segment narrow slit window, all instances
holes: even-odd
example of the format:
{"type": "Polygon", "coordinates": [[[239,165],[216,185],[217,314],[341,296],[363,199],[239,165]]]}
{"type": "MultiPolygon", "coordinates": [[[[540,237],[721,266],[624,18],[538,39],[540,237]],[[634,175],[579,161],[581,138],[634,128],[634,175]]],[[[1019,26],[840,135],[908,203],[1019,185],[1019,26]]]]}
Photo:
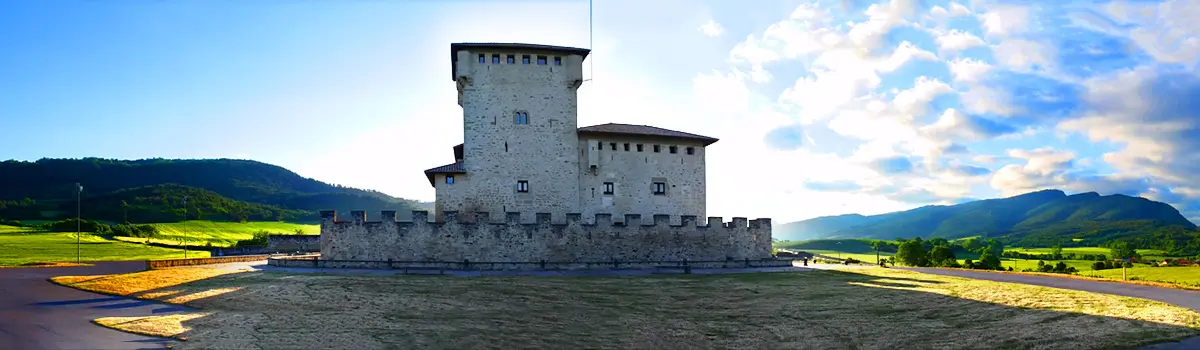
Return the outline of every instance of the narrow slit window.
{"type": "Polygon", "coordinates": [[[643,145],[641,144],[637,144],[636,147],[636,151],[639,152],[643,152],[643,145]]]}
{"type": "Polygon", "coordinates": [[[617,144],[615,143],[610,143],[610,150],[611,150],[615,151],[617,148],[617,144]]]}
{"type": "Polygon", "coordinates": [[[687,147],[686,150],[686,154],[691,155],[695,154],[694,153],[694,147],[687,147]]]}
{"type": "Polygon", "coordinates": [[[478,58],[479,63],[486,63],[486,55],[484,54],[480,54],[479,53],[478,58]]]}
{"type": "Polygon", "coordinates": [[[492,63],[494,64],[498,64],[501,62],[500,59],[500,55],[497,54],[493,54],[492,57],[492,63]]]}
{"type": "Polygon", "coordinates": [[[515,56],[513,55],[507,55],[507,64],[515,64],[515,56]]]}
{"type": "Polygon", "coordinates": [[[517,192],[523,192],[521,193],[529,192],[529,186],[528,181],[523,180],[519,180],[517,186],[517,192]]]}
{"type": "Polygon", "coordinates": [[[677,146],[669,146],[669,153],[674,154],[678,153],[677,152],[677,146]]]}
{"type": "Polygon", "coordinates": [[[538,56],[537,60],[537,64],[540,65],[546,65],[547,63],[547,57],[545,56],[538,56]]]}
{"type": "Polygon", "coordinates": [[[656,195],[665,195],[666,189],[665,183],[663,182],[654,182],[653,185],[653,194],[656,195]]]}
{"type": "Polygon", "coordinates": [[[624,143],[623,146],[623,150],[625,151],[629,151],[630,149],[630,144],[628,143],[624,143]]]}
{"type": "Polygon", "coordinates": [[[603,142],[597,142],[597,150],[602,150],[603,148],[603,142]]]}
{"type": "Polygon", "coordinates": [[[602,194],[609,195],[613,195],[615,191],[615,187],[614,183],[610,182],[605,182],[604,185],[604,193],[602,194]]]}
{"type": "Polygon", "coordinates": [[[562,62],[561,57],[556,56],[555,58],[554,56],[554,65],[559,66],[561,66],[562,62]]]}
{"type": "Polygon", "coordinates": [[[522,58],[522,63],[525,64],[530,64],[530,56],[528,55],[523,55],[522,58]]]}
{"type": "Polygon", "coordinates": [[[515,112],[514,115],[514,124],[521,125],[527,125],[529,121],[528,116],[526,112],[515,112]]]}

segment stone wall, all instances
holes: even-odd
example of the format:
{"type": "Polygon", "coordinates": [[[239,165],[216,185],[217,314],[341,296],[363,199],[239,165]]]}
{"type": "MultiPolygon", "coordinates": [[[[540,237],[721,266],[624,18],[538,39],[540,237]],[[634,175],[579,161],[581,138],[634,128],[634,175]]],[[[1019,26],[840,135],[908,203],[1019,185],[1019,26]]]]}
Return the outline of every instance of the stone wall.
{"type": "Polygon", "coordinates": [[[706,217],[706,188],[705,149],[701,142],[647,137],[587,136],[580,136],[580,147],[584,150],[580,164],[580,211],[589,223],[595,214],[605,213],[618,215],[637,214],[647,217],[663,213],[672,215],[673,224],[679,224],[679,217],[686,215],[706,217]],[[652,186],[654,182],[664,182],[666,190],[664,195],[654,195],[652,186]],[[605,194],[605,183],[613,183],[613,194],[605,194]],[[689,147],[693,149],[693,154],[686,154],[689,147]],[[670,153],[673,146],[677,152],[670,153]]]}
{"type": "Polygon", "coordinates": [[[582,79],[582,56],[563,53],[497,49],[493,51],[460,50],[456,54],[456,77],[463,114],[464,138],[464,168],[470,177],[469,186],[457,186],[461,192],[470,194],[457,210],[443,205],[443,212],[454,210],[488,211],[497,216],[507,212],[550,212],[561,213],[578,212],[578,202],[577,89],[582,79]],[[518,124],[513,116],[518,113],[527,117],[527,123],[518,124]],[[518,181],[527,181],[528,191],[518,191],[518,181]],[[492,54],[501,56],[501,63],[491,63],[492,54]],[[514,55],[514,64],[506,63],[508,55],[514,55]],[[547,64],[538,64],[539,57],[545,57],[547,64]],[[477,61],[480,54],[485,56],[484,64],[477,61]],[[530,64],[522,63],[525,56],[530,56],[530,64]]]}
{"type": "Polygon", "coordinates": [[[637,214],[625,215],[623,224],[614,224],[610,214],[596,214],[594,224],[584,223],[580,214],[566,214],[565,224],[553,224],[549,213],[536,213],[536,222],[526,223],[520,219],[520,213],[508,213],[503,221],[493,222],[487,212],[475,213],[473,223],[458,220],[457,212],[445,212],[445,222],[427,222],[427,212],[414,210],[411,223],[394,220],[395,212],[385,211],[381,222],[367,222],[362,211],[351,212],[350,220],[338,220],[335,212],[323,211],[321,227],[321,260],[391,261],[402,262],[433,261],[463,262],[565,262],[588,263],[624,262],[731,261],[757,261],[771,258],[771,219],[734,218],[727,224],[719,217],[709,217],[706,225],[700,225],[694,216],[681,216],[682,225],[669,225],[670,216],[656,215],[644,224],[637,214]]]}
{"type": "Polygon", "coordinates": [[[280,252],[305,251],[314,251],[319,249],[320,245],[320,235],[269,235],[267,248],[269,251],[280,252]]]}

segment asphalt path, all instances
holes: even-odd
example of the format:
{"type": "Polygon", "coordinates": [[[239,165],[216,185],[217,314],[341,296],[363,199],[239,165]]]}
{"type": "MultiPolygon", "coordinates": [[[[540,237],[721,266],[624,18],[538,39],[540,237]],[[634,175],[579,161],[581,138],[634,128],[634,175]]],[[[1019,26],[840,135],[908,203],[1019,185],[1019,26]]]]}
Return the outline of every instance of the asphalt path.
{"type": "Polygon", "coordinates": [[[175,341],[169,339],[143,336],[114,330],[99,326],[90,321],[96,318],[114,316],[145,316],[178,313],[189,309],[173,305],[88,292],[57,285],[48,280],[52,276],[114,274],[141,271],[146,266],[144,261],[130,262],[101,262],[89,267],[31,268],[0,268],[0,349],[163,349],[175,341]]]}

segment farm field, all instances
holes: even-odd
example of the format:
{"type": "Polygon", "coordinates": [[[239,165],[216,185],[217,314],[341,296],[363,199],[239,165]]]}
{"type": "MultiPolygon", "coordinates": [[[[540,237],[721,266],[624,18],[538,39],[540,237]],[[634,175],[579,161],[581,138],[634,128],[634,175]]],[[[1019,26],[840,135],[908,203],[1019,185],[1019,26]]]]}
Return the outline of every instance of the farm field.
{"type": "MultiPolygon", "coordinates": [[[[804,251],[812,253],[836,258],[840,256],[842,259],[851,258],[867,263],[876,263],[876,256],[874,252],[869,253],[855,253],[841,252],[830,250],[814,250],[810,249],[804,251]]],[[[879,252],[879,259],[886,259],[895,254],[891,253],[879,252]]]]}
{"type": "Polygon", "coordinates": [[[3,225],[0,225],[0,234],[13,233],[23,232],[28,231],[28,229],[23,227],[3,225]]]}
{"type": "MultiPolygon", "coordinates": [[[[1064,247],[1062,250],[1063,254],[1073,253],[1078,255],[1087,254],[1101,254],[1108,255],[1112,252],[1109,248],[1099,247],[1064,247]]],[[[1005,248],[1005,251],[1014,251],[1027,253],[1046,254],[1051,254],[1051,248],[1029,248],[1011,247],[1009,248],[1005,248]]],[[[1149,249],[1138,249],[1137,252],[1144,256],[1162,256],[1163,252],[1162,250],[1149,249]]]]}
{"type": "MultiPolygon", "coordinates": [[[[169,245],[182,246],[183,240],[186,236],[188,246],[204,246],[209,243],[216,247],[231,247],[240,240],[250,239],[255,232],[262,230],[277,234],[293,234],[298,228],[306,234],[319,234],[320,227],[316,224],[301,224],[277,222],[249,222],[245,223],[229,222],[217,222],[202,220],[194,220],[176,223],[166,223],[150,224],[158,227],[159,235],[149,240],[150,242],[169,245]]],[[[147,240],[143,238],[117,237],[121,241],[141,243],[147,240]]]]}
{"type": "Polygon", "coordinates": [[[96,323],[139,333],[187,338],[175,348],[324,348],[350,344],[365,348],[409,347],[488,348],[590,348],[599,346],[633,348],[1131,348],[1200,334],[1200,312],[1143,299],[876,268],[726,275],[661,275],[610,277],[484,277],[299,275],[263,272],[243,272],[205,268],[178,268],[121,275],[55,277],[55,282],[78,288],[182,304],[201,310],[177,315],[140,317],[100,317],[96,323]]]}
{"type": "MultiPolygon", "coordinates": [[[[1136,278],[1140,280],[1149,281],[1179,284],[1196,287],[1200,287],[1200,267],[1190,266],[1166,267],[1151,267],[1143,265],[1136,265],[1132,268],[1126,269],[1127,276],[1131,279],[1136,278]]],[[[1122,270],[1118,268],[1114,269],[1094,271],[1089,269],[1085,271],[1081,271],[1080,275],[1105,278],[1107,279],[1122,280],[1122,270]]]]}
{"type": "MultiPolygon", "coordinates": [[[[37,262],[74,262],[76,258],[76,233],[32,233],[28,234],[10,233],[0,235],[0,266],[12,266],[37,262]]],[[[183,250],[120,242],[84,233],[80,238],[79,251],[81,261],[141,260],[183,258],[183,250]]],[[[188,257],[209,257],[209,252],[188,252],[188,257]]]]}

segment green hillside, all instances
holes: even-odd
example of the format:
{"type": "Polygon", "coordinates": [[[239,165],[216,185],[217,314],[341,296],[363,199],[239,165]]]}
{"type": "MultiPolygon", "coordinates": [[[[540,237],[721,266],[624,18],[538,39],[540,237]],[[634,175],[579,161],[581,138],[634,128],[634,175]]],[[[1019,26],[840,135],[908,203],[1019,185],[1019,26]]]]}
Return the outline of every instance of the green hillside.
{"type": "Polygon", "coordinates": [[[338,186],[302,177],[282,167],[248,160],[216,159],[197,159],[177,160],[165,159],[121,160],[86,158],[82,159],[43,159],[33,162],[9,160],[0,163],[0,218],[23,220],[54,220],[74,217],[76,210],[76,181],[83,184],[84,218],[120,222],[127,217],[132,222],[170,222],[183,220],[181,200],[184,195],[189,195],[189,216],[198,215],[204,219],[229,221],[250,220],[286,220],[315,221],[319,210],[330,209],[346,212],[353,210],[376,212],[387,209],[399,211],[403,219],[411,210],[420,210],[421,204],[415,201],[391,197],[379,192],[338,186]]]}
{"type": "Polygon", "coordinates": [[[776,239],[805,240],[828,238],[850,238],[891,239],[916,237],[953,239],[974,236],[1004,239],[1009,245],[1026,246],[1104,246],[1115,240],[1129,241],[1139,247],[1179,251],[1200,250],[1200,235],[1195,226],[1170,205],[1142,198],[1119,195],[1102,196],[1091,192],[1068,196],[1060,190],[1044,190],[1007,198],[989,199],[948,206],[927,206],[906,211],[869,216],[847,215],[817,218],[781,225],[774,234],[776,239]]]}

